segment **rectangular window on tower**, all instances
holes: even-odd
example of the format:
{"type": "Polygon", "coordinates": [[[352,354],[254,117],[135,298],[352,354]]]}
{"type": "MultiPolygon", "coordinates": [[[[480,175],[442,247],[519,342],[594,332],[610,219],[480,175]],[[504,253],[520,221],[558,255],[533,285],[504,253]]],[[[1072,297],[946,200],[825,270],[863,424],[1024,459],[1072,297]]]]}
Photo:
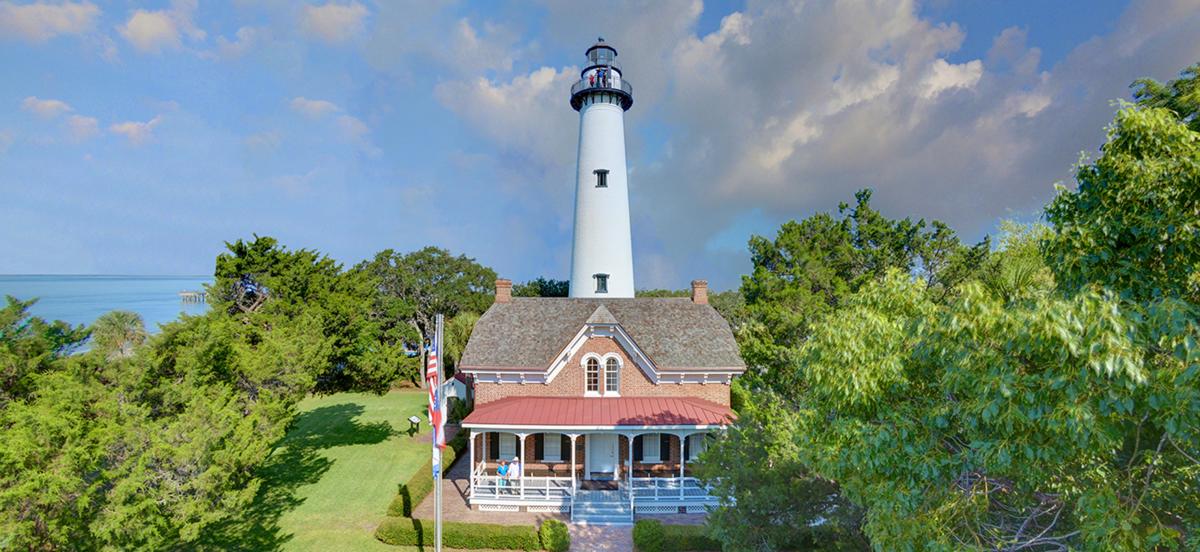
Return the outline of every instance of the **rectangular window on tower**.
{"type": "Polygon", "coordinates": [[[596,185],[597,188],[607,188],[607,176],[609,172],[607,169],[597,169],[593,171],[597,178],[596,185]]]}
{"type": "Polygon", "coordinates": [[[594,276],[596,283],[596,293],[608,293],[607,284],[609,275],[601,273],[599,274],[595,274],[594,276]]]}

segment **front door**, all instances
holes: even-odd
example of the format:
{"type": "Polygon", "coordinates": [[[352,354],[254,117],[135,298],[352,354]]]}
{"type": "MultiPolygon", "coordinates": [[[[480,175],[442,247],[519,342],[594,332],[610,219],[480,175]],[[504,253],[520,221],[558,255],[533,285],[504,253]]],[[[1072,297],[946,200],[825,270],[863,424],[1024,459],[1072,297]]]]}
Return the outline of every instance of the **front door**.
{"type": "Polygon", "coordinates": [[[610,434],[591,434],[586,437],[586,449],[587,479],[615,479],[618,462],[618,436],[610,434]]]}

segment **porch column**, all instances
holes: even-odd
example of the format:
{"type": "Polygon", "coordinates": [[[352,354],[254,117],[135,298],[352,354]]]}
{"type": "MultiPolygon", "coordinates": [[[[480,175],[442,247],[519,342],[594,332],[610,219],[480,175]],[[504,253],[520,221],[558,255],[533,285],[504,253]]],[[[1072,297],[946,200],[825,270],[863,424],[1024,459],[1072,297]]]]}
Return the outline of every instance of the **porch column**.
{"type": "Polygon", "coordinates": [[[630,495],[630,504],[631,512],[634,512],[634,506],[635,490],[633,487],[632,465],[633,451],[634,446],[633,442],[634,436],[633,434],[626,434],[628,459],[627,462],[627,473],[628,487],[630,495]]]}
{"type": "Polygon", "coordinates": [[[475,441],[478,434],[474,431],[471,431],[469,435],[469,492],[468,496],[473,497],[474,495],[476,478],[475,475],[475,470],[477,466],[475,459],[475,441]]]}
{"type": "Polygon", "coordinates": [[[519,442],[519,463],[520,463],[518,476],[520,487],[520,496],[523,500],[525,496],[525,470],[526,466],[525,451],[525,445],[524,445],[527,434],[523,433],[518,434],[519,442]]]}
{"type": "Polygon", "coordinates": [[[577,489],[576,464],[576,440],[579,434],[569,434],[571,453],[571,467],[572,489],[572,496],[576,495],[577,489]]]}
{"type": "Polygon", "coordinates": [[[686,460],[685,455],[685,442],[689,435],[681,433],[679,436],[679,447],[680,469],[679,473],[680,495],[681,501],[684,497],[684,468],[686,460]]]}

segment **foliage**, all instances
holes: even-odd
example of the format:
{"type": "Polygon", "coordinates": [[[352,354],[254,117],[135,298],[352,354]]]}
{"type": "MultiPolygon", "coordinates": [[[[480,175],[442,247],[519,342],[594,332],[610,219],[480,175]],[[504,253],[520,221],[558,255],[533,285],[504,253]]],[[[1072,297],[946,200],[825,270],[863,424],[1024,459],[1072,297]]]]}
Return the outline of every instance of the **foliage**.
{"type": "Polygon", "coordinates": [[[1192,131],[1200,132],[1200,64],[1195,64],[1181,72],[1181,78],[1164,84],[1150,79],[1140,79],[1134,83],[1134,97],[1143,107],[1164,108],[1172,112],[1175,117],[1187,124],[1192,131]]]}
{"type": "Polygon", "coordinates": [[[1065,290],[1076,291],[1093,284],[1108,288],[1133,301],[1171,297],[1200,303],[1200,132],[1191,130],[1168,109],[1127,107],[1118,112],[1099,160],[1077,169],[1077,191],[1061,189],[1045,212],[1056,233],[1047,242],[1049,263],[1065,290]]]}
{"type": "Polygon", "coordinates": [[[769,372],[780,373],[781,377],[769,376],[760,379],[763,385],[786,389],[789,384],[786,372],[795,366],[794,352],[810,333],[813,321],[837,309],[849,294],[894,268],[917,274],[932,293],[945,298],[982,263],[990,246],[987,240],[973,246],[964,246],[947,226],[939,222],[888,219],[870,206],[870,190],[857,192],[855,206],[840,205],[837,217],[823,212],[798,222],[786,222],[773,240],[754,235],[749,241],[753,273],[743,277],[741,292],[745,299],[744,314],[734,317],[743,356],[750,368],[749,379],[755,379],[769,372]]]}
{"type": "Polygon", "coordinates": [[[661,521],[643,519],[636,522],[632,532],[635,552],[663,552],[665,545],[665,537],[661,521]]]}
{"type": "Polygon", "coordinates": [[[134,349],[147,341],[148,336],[141,316],[133,312],[120,310],[115,310],[100,316],[93,324],[91,330],[91,337],[94,348],[107,355],[110,359],[131,357],[134,349]]]}
{"type": "Polygon", "coordinates": [[[661,521],[644,519],[636,522],[633,529],[633,538],[635,550],[639,552],[673,552],[696,551],[716,551],[722,549],[721,543],[706,536],[704,526],[678,525],[665,525],[661,521]]]}
{"type": "MultiPolygon", "coordinates": [[[[520,525],[501,525],[444,521],[442,528],[443,545],[448,548],[463,549],[541,550],[538,531],[532,526],[520,525]]],[[[434,535],[434,522],[427,520],[422,520],[403,517],[387,517],[376,530],[376,538],[385,544],[431,547],[434,535]]]]}
{"type": "Polygon", "coordinates": [[[81,326],[73,327],[61,321],[50,323],[29,314],[29,309],[37,300],[20,301],[7,295],[5,308],[0,309],[0,408],[4,407],[9,401],[26,397],[32,390],[36,375],[52,369],[56,361],[66,357],[87,339],[89,333],[81,326]]]}
{"type": "Polygon", "coordinates": [[[722,506],[709,514],[708,523],[713,535],[733,549],[762,550],[779,550],[817,541],[814,536],[818,530],[823,531],[822,540],[863,547],[864,540],[858,532],[863,512],[842,497],[837,485],[831,480],[815,476],[800,460],[801,429],[786,410],[787,406],[771,394],[761,394],[739,411],[739,421],[708,447],[695,467],[700,478],[714,486],[716,496],[722,497],[722,506]],[[812,524],[815,519],[823,520],[820,529],[812,524]]]}
{"type": "Polygon", "coordinates": [[[561,521],[554,519],[547,519],[542,521],[539,530],[539,538],[541,542],[541,548],[549,552],[567,552],[570,547],[570,536],[566,524],[561,521]]]}
{"type": "Polygon", "coordinates": [[[848,498],[868,510],[866,532],[878,547],[906,549],[980,549],[1075,546],[1099,550],[1136,550],[1180,544],[1181,535],[1195,530],[1200,511],[1194,501],[1200,467],[1188,458],[1200,445],[1195,429],[1200,413],[1193,406],[1200,403],[1196,308],[1174,301],[1155,303],[1139,314],[1129,312],[1115,297],[1089,292],[1066,298],[1050,295],[1010,304],[976,284],[966,285],[962,297],[945,306],[936,305],[925,291],[898,273],[856,294],[842,312],[823,321],[801,353],[805,369],[800,392],[793,397],[798,461],[840,484],[848,498]],[[1165,351],[1148,358],[1146,351],[1160,347],[1165,351]]]}
{"type": "MultiPolygon", "coordinates": [[[[444,324],[443,337],[445,342],[442,349],[442,357],[448,368],[456,368],[469,340],[474,327],[481,316],[473,312],[462,312],[444,324]]],[[[453,374],[452,370],[448,376],[453,374]]]]}
{"type": "MultiPolygon", "coordinates": [[[[426,496],[433,491],[434,486],[432,460],[430,460],[405,483],[400,486],[398,493],[387,509],[387,516],[396,516],[411,517],[413,509],[417,507],[426,496]]],[[[443,473],[447,473],[453,465],[456,460],[465,450],[467,443],[465,435],[461,433],[448,442],[442,453],[441,465],[443,473]]]]}
{"type": "Polygon", "coordinates": [[[512,291],[513,297],[569,297],[569,281],[563,280],[548,279],[543,277],[539,277],[536,279],[514,285],[512,291]]]}

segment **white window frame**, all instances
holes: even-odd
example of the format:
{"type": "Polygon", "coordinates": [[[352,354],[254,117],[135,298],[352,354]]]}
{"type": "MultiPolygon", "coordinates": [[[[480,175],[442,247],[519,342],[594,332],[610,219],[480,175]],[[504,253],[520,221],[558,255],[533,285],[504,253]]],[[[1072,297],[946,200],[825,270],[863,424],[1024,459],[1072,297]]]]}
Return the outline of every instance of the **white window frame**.
{"type": "Polygon", "coordinates": [[[499,433],[499,460],[511,460],[511,458],[518,457],[517,450],[517,436],[509,433],[499,433]],[[506,452],[506,445],[509,447],[506,452]]]}
{"type": "Polygon", "coordinates": [[[604,356],[602,365],[604,374],[603,381],[603,394],[611,396],[620,396],[620,376],[623,363],[619,356],[614,354],[609,354],[604,356]],[[614,375],[615,389],[609,389],[610,374],[610,363],[615,363],[615,367],[611,371],[614,375]]]}
{"type": "Polygon", "coordinates": [[[642,463],[662,463],[661,438],[661,434],[655,433],[641,435],[642,443],[642,463]],[[653,443],[654,455],[650,455],[649,448],[650,443],[653,443]]]}
{"type": "Polygon", "coordinates": [[[601,396],[604,388],[604,360],[600,355],[593,353],[587,353],[580,361],[583,372],[584,396],[589,397],[597,397],[601,396]],[[595,360],[597,364],[597,390],[590,390],[588,386],[589,382],[588,364],[589,360],[595,360]]]}
{"type": "Polygon", "coordinates": [[[706,434],[702,433],[698,433],[696,434],[692,434],[687,437],[690,441],[688,444],[688,450],[689,456],[686,460],[690,462],[698,459],[699,455],[705,450],[707,445],[706,434]]]}
{"type": "Polygon", "coordinates": [[[563,461],[563,457],[561,448],[562,440],[562,434],[558,433],[543,433],[543,457],[541,460],[549,462],[559,462],[563,461]],[[552,442],[556,452],[551,456],[550,448],[552,442]]]}

